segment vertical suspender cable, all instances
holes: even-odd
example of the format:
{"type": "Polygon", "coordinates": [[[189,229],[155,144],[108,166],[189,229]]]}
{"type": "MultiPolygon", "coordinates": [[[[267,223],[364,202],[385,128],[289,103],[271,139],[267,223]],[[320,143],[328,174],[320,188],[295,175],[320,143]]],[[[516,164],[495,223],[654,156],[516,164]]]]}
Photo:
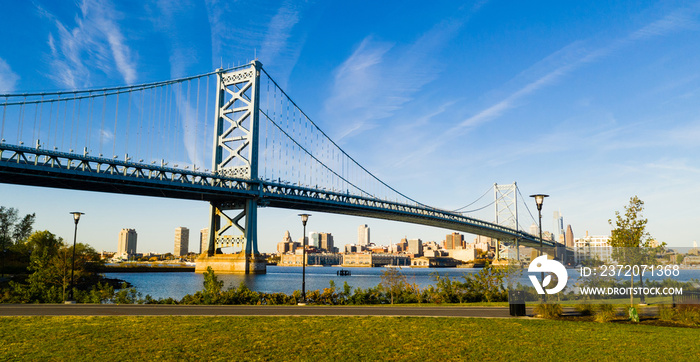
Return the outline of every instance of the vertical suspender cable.
{"type": "Polygon", "coordinates": [[[132,90],[129,90],[128,105],[127,118],[127,122],[125,136],[125,147],[124,145],[125,161],[127,161],[126,156],[128,153],[128,149],[129,133],[131,132],[130,125],[131,106],[132,102],[132,90]]]}
{"type": "Polygon", "coordinates": [[[195,128],[194,133],[194,153],[192,161],[192,168],[194,172],[196,170],[197,158],[197,148],[198,130],[199,108],[200,82],[200,78],[197,78],[196,106],[195,108],[194,125],[195,128]]]}
{"type": "MultiPolygon", "coordinates": [[[[166,123],[170,125],[170,107],[172,96],[172,89],[167,88],[170,86],[165,86],[161,88],[161,92],[160,101],[156,104],[159,108],[158,113],[158,129],[157,133],[161,142],[161,152],[169,156],[171,153],[166,151],[169,141],[169,137],[170,127],[166,126],[166,123]]],[[[162,156],[164,159],[165,155],[162,156]]]]}
{"type": "Polygon", "coordinates": [[[121,92],[117,91],[117,97],[115,111],[115,120],[113,138],[113,149],[112,156],[116,156],[116,148],[117,128],[118,117],[119,105],[119,101],[120,93],[121,92]]]}
{"type": "MultiPolygon", "coordinates": [[[[35,114],[33,127],[32,134],[32,144],[37,138],[35,137],[36,133],[36,126],[37,122],[38,110],[39,103],[36,103],[35,106],[35,114]]],[[[42,97],[43,99],[43,96],[42,97]]]]}
{"type": "Polygon", "coordinates": [[[144,110],[145,90],[140,90],[141,101],[141,105],[139,111],[139,115],[137,125],[137,135],[136,154],[139,160],[144,159],[140,152],[141,152],[140,147],[141,143],[142,127],[142,122],[144,110]]]}
{"type": "Polygon", "coordinates": [[[190,101],[191,87],[191,80],[187,80],[187,99],[186,104],[184,108],[184,114],[183,118],[184,128],[183,126],[184,131],[183,135],[182,140],[184,144],[183,151],[184,152],[183,159],[184,163],[189,157],[189,151],[187,142],[188,130],[188,124],[191,118],[190,109],[191,109],[190,105],[191,105],[190,101]]]}
{"type": "Polygon", "coordinates": [[[0,129],[0,142],[4,142],[4,130],[6,114],[7,102],[8,102],[8,98],[6,95],[5,103],[3,106],[3,111],[2,126],[0,129]]]}
{"type": "Polygon", "coordinates": [[[99,156],[101,157],[103,156],[102,145],[103,147],[104,128],[105,116],[106,108],[106,104],[107,96],[105,91],[102,97],[103,97],[103,101],[101,119],[101,125],[99,131],[100,136],[99,139],[99,156]]]}
{"type": "Polygon", "coordinates": [[[44,100],[44,96],[42,95],[40,104],[39,119],[39,123],[37,129],[38,129],[37,134],[37,138],[38,144],[40,144],[41,134],[41,125],[43,114],[43,108],[44,100]]]}
{"type": "Polygon", "coordinates": [[[65,151],[64,147],[65,131],[67,120],[68,99],[65,100],[64,109],[64,119],[62,123],[61,143],[60,151],[65,151]]]}
{"type": "Polygon", "coordinates": [[[47,136],[46,141],[48,146],[49,142],[51,134],[51,128],[53,112],[53,101],[50,101],[50,111],[48,121],[48,125],[47,136]]]}
{"type": "MultiPolygon", "coordinates": [[[[210,76],[207,76],[207,82],[205,94],[205,124],[204,122],[205,127],[204,134],[204,145],[206,145],[208,130],[209,129],[208,125],[209,119],[208,120],[209,98],[209,79],[211,78],[211,74],[210,76]]],[[[204,154],[203,162],[206,162],[207,159],[205,150],[204,154]]],[[[206,146],[204,146],[204,151],[205,149],[206,150],[206,146]]],[[[206,163],[203,164],[206,165],[206,163]]]]}
{"type": "Polygon", "coordinates": [[[17,130],[17,143],[19,144],[21,140],[21,131],[23,127],[23,118],[24,107],[26,100],[26,95],[20,108],[20,111],[18,117],[18,124],[19,126],[17,130]]]}
{"type": "Polygon", "coordinates": [[[90,148],[89,137],[91,129],[92,113],[92,109],[94,101],[94,97],[92,96],[92,92],[90,92],[89,95],[88,115],[87,119],[87,123],[85,139],[85,147],[89,150],[90,148]]]}
{"type": "Polygon", "coordinates": [[[75,139],[75,143],[74,148],[77,152],[78,144],[78,130],[80,126],[81,105],[82,99],[82,98],[78,100],[77,114],[78,112],[77,119],[77,126],[75,132],[76,134],[75,139]]]}

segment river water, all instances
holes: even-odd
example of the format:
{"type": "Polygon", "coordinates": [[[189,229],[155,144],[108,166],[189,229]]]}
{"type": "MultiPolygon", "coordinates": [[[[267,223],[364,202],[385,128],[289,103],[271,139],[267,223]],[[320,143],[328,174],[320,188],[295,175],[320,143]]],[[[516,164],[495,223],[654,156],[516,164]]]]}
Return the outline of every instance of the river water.
{"type": "MultiPolygon", "coordinates": [[[[143,296],[149,295],[155,299],[164,298],[182,299],[186,294],[192,294],[203,289],[203,275],[191,272],[176,272],[172,273],[155,272],[151,273],[105,273],[105,277],[120,279],[128,282],[138,290],[143,296]]],[[[224,281],[224,289],[235,288],[243,282],[252,290],[269,293],[282,293],[291,294],[296,290],[301,290],[302,278],[302,267],[292,267],[267,266],[267,274],[257,275],[216,275],[220,280],[224,281]]],[[[348,283],[353,289],[374,287],[381,283],[381,275],[387,268],[351,268],[329,267],[306,267],[306,291],[328,288],[330,280],[334,281],[337,287],[341,290],[344,282],[348,283]],[[335,273],[340,269],[350,270],[351,276],[339,276],[335,273]]],[[[398,268],[411,284],[416,283],[421,289],[435,284],[434,277],[430,274],[437,273],[442,276],[447,275],[454,279],[460,280],[464,274],[477,273],[482,269],[472,268],[406,268],[398,268]]],[[[681,275],[672,279],[680,281],[689,281],[693,279],[700,279],[700,270],[681,270],[681,275]]],[[[576,280],[579,276],[578,269],[567,269],[570,283],[576,280]]],[[[526,275],[516,280],[523,284],[530,283],[526,275]]],[[[648,278],[644,278],[658,280],[663,278],[648,278]]]]}

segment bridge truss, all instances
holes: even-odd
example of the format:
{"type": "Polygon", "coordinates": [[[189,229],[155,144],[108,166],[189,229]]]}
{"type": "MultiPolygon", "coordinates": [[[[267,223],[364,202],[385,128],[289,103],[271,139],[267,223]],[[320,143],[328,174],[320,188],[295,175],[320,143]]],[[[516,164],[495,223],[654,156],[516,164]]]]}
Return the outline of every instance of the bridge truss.
{"type": "Polygon", "coordinates": [[[438,209],[418,202],[395,190],[368,171],[331,140],[291,99],[265,71],[257,60],[247,65],[182,79],[132,86],[80,91],[0,95],[3,116],[0,131],[0,182],[207,201],[211,204],[209,253],[226,246],[239,246],[246,255],[257,254],[257,207],[276,207],[355,215],[428,225],[533,245],[540,245],[535,236],[522,232],[517,225],[504,225],[497,203],[495,223],[467,216],[463,213],[438,209]],[[213,116],[209,117],[209,83],[215,83],[215,104],[213,116]],[[211,169],[201,170],[207,157],[211,159],[211,169]],[[212,148],[204,147],[208,140],[214,140],[212,148]],[[111,144],[111,157],[104,154],[111,144]]]}

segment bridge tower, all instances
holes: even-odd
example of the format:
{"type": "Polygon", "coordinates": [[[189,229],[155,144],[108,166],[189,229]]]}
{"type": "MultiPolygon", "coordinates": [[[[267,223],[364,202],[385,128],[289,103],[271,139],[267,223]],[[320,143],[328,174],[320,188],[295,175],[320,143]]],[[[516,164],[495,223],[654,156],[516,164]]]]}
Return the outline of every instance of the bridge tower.
{"type": "Polygon", "coordinates": [[[260,256],[257,246],[257,214],[259,186],[258,164],[259,118],[259,81],[262,64],[255,59],[249,66],[227,72],[220,71],[217,75],[217,82],[213,162],[212,171],[219,175],[248,180],[249,197],[216,200],[210,202],[210,218],[208,251],[197,259],[196,272],[204,272],[210,265],[216,273],[231,273],[262,274],[266,272],[266,260],[260,256]],[[241,252],[237,254],[220,254],[220,249],[226,247],[241,247],[241,252]]]}
{"type": "MultiPolygon", "coordinates": [[[[502,185],[494,184],[495,210],[495,223],[504,226],[511,228],[518,231],[517,195],[517,183],[513,182],[512,184],[502,185]]],[[[496,258],[500,260],[501,244],[500,240],[497,240],[496,251],[496,258]]],[[[515,240],[516,259],[519,260],[519,240],[515,240]]]]}

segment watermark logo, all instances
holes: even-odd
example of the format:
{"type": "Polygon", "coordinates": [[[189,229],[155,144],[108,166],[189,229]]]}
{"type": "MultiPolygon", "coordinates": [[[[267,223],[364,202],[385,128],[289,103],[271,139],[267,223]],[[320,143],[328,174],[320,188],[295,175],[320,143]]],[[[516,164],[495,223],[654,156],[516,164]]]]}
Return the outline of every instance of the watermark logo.
{"type": "Polygon", "coordinates": [[[538,294],[550,294],[558,293],[564,289],[568,280],[568,274],[566,268],[559,262],[555,260],[551,260],[547,259],[547,255],[543,255],[534,259],[530,264],[528,268],[528,272],[553,273],[557,278],[558,282],[553,288],[543,289],[548,286],[552,280],[552,275],[550,274],[546,275],[543,280],[541,285],[536,275],[529,275],[529,277],[538,294]]]}

